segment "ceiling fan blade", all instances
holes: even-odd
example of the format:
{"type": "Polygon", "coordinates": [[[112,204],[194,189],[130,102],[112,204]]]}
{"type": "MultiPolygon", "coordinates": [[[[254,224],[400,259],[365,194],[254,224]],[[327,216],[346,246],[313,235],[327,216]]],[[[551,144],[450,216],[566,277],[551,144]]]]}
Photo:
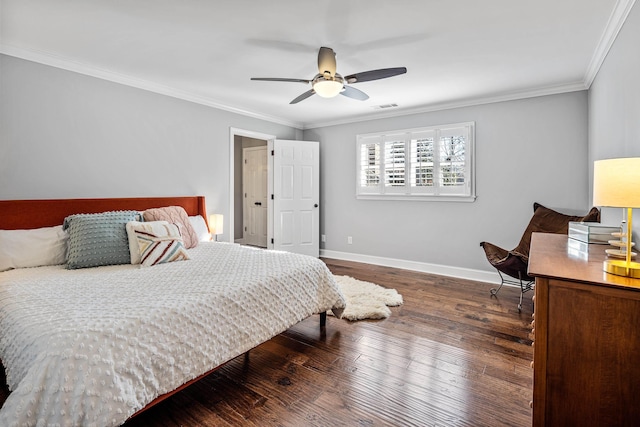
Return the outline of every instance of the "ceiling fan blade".
{"type": "Polygon", "coordinates": [[[314,89],[309,89],[311,90],[305,92],[290,102],[290,104],[296,104],[301,101],[315,94],[315,93],[314,89]]]}
{"type": "Polygon", "coordinates": [[[345,81],[349,83],[356,83],[369,81],[387,78],[406,73],[407,71],[406,67],[399,67],[395,68],[391,68],[374,70],[358,73],[353,74],[345,77],[345,81]]]}
{"type": "Polygon", "coordinates": [[[367,94],[358,89],[348,86],[345,85],[343,90],[340,94],[347,97],[362,101],[366,100],[370,97],[367,94]]]}
{"type": "Polygon", "coordinates": [[[251,80],[260,81],[266,81],[287,82],[292,82],[307,83],[307,84],[311,82],[311,80],[300,79],[286,78],[251,78],[251,80]]]}
{"type": "Polygon", "coordinates": [[[323,75],[328,72],[332,77],[335,76],[336,70],[336,56],[334,51],[330,48],[325,47],[321,47],[318,53],[318,72],[323,75]]]}

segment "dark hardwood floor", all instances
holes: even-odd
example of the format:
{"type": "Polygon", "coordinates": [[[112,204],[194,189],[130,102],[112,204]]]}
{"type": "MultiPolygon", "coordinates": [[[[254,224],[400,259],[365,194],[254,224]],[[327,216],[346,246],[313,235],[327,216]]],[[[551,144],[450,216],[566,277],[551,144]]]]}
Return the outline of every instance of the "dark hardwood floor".
{"type": "Polygon", "coordinates": [[[392,316],[386,320],[350,322],[328,316],[325,330],[320,330],[317,316],[307,319],[251,351],[248,357],[239,357],[204,379],[139,415],[124,425],[130,427],[153,426],[450,426],[531,426],[532,372],[532,350],[529,332],[532,312],[531,293],[526,295],[522,313],[517,310],[519,289],[507,287],[502,289],[496,298],[489,295],[490,284],[351,262],[324,259],[334,274],[347,275],[396,289],[404,296],[404,305],[392,309],[392,316]]]}

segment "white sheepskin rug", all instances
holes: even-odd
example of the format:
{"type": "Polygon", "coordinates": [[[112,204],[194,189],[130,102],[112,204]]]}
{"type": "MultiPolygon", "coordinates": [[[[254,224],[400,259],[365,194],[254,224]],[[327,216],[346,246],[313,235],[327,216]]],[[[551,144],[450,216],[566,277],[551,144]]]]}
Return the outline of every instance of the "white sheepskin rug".
{"type": "Polygon", "coordinates": [[[373,283],[358,280],[348,276],[334,276],[346,300],[346,307],[341,318],[354,321],[365,319],[383,319],[391,316],[391,311],[387,306],[398,306],[403,304],[403,297],[394,289],[388,289],[373,283]]]}

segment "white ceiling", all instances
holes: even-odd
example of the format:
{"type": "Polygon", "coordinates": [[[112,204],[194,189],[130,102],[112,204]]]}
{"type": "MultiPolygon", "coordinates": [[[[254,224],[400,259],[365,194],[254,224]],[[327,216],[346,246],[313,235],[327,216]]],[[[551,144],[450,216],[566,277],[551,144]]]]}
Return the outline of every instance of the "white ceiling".
{"type": "Polygon", "coordinates": [[[2,53],[221,108],[291,125],[302,129],[369,118],[584,89],[588,88],[635,0],[395,0],[352,0],[334,1],[281,0],[269,1],[241,0],[188,0],[174,1],[142,0],[0,0],[1,26],[0,49],[2,53]],[[311,79],[317,72],[317,52],[320,46],[332,47],[337,55],[337,71],[343,75],[380,68],[407,66],[407,74],[387,79],[353,85],[371,96],[364,102],[340,96],[330,99],[314,96],[293,106],[288,102],[311,87],[300,83],[251,81],[250,77],[281,77],[311,79]],[[379,110],[375,106],[396,103],[398,108],[379,110]]]}

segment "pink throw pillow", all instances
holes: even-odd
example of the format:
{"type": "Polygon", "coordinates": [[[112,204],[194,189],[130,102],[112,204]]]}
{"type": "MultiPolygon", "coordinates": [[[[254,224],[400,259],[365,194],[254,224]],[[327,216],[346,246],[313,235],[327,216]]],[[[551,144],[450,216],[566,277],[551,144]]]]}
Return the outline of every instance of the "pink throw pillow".
{"type": "Polygon", "coordinates": [[[145,221],[166,221],[177,225],[184,243],[185,248],[189,249],[197,246],[198,242],[198,238],[194,229],[189,220],[187,212],[180,206],[170,206],[163,208],[155,208],[144,211],[143,216],[145,221]]]}

